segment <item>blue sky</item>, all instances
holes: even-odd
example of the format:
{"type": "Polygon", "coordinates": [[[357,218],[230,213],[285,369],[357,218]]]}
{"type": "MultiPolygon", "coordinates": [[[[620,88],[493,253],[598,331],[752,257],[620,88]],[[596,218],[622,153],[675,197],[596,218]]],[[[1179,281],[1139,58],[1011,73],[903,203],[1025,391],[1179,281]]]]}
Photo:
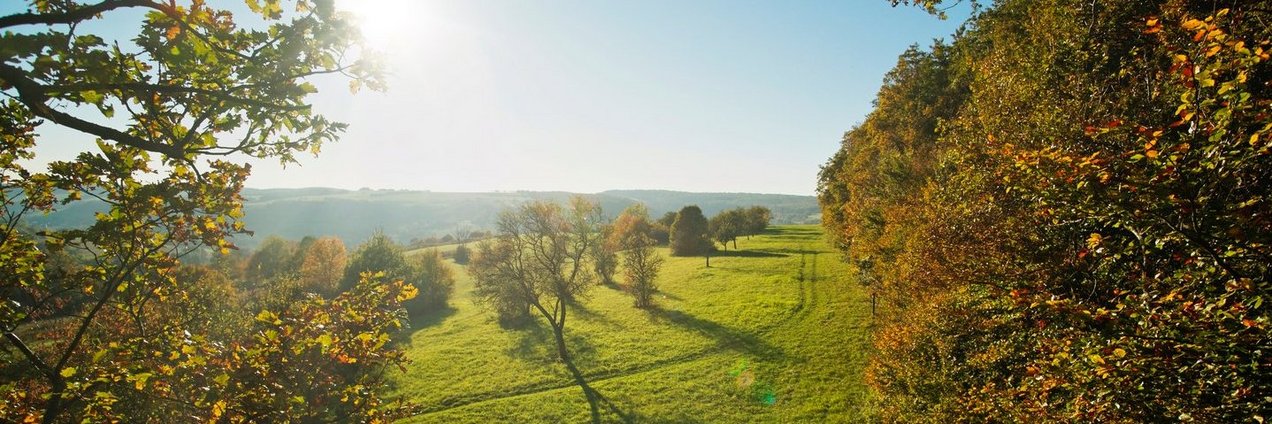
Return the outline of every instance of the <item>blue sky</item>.
{"type": "MultiPolygon", "coordinates": [[[[637,188],[693,191],[813,194],[817,169],[837,148],[842,133],[865,117],[884,74],[909,44],[929,45],[935,37],[949,38],[960,19],[942,21],[912,7],[892,8],[886,0],[808,1],[447,1],[365,0],[338,3],[364,17],[368,36],[384,50],[392,73],[387,93],[363,92],[351,96],[343,81],[318,81],[321,92],[312,98],[317,110],[352,126],[340,142],[283,170],[275,161],[255,161],[249,187],[360,187],[458,191],[559,190],[581,192],[637,188]]],[[[60,145],[91,146],[91,140],[70,131],[40,130],[45,137],[77,139],[60,145]]],[[[50,150],[49,157],[69,154],[50,150]]]]}

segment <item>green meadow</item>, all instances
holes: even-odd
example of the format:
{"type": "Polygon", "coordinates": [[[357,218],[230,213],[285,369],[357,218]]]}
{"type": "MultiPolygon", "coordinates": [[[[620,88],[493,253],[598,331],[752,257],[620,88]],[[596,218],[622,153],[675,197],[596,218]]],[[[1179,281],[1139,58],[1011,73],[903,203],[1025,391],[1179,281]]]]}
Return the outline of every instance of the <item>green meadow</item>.
{"type": "MultiPolygon", "coordinates": [[[[565,336],[574,361],[588,385],[600,394],[596,407],[605,422],[852,422],[870,419],[869,401],[862,374],[868,351],[868,331],[871,321],[868,295],[849,275],[816,226],[780,226],[738,242],[739,249],[715,253],[708,269],[702,257],[667,257],[658,281],[657,309],[639,310],[620,286],[596,285],[570,309],[565,336]]],[[[520,329],[501,329],[493,312],[474,302],[472,282],[462,266],[456,265],[457,285],[449,309],[414,321],[405,347],[411,360],[404,372],[394,371],[390,398],[401,398],[420,405],[420,413],[404,421],[411,423],[496,422],[586,422],[592,419],[592,407],[578,382],[556,357],[547,323],[520,329]]]]}

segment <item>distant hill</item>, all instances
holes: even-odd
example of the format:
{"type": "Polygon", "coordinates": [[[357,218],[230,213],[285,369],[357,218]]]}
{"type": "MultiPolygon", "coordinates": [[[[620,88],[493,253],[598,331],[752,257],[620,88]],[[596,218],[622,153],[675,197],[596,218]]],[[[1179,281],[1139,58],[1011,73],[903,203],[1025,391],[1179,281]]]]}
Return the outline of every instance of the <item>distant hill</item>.
{"type": "MultiPolygon", "coordinates": [[[[321,236],[332,235],[340,237],[350,246],[360,243],[378,229],[400,242],[452,233],[459,228],[490,230],[501,209],[532,200],[566,201],[574,193],[521,191],[515,192],[455,193],[401,190],[346,190],[329,188],[275,189],[249,189],[243,190],[247,228],[255,232],[255,237],[237,237],[236,244],[249,249],[271,234],[296,240],[307,235],[321,236]]],[[[611,190],[586,196],[600,203],[607,216],[613,217],[629,205],[639,202],[646,204],[655,218],[689,204],[697,204],[708,217],[724,209],[741,206],[761,205],[772,209],[775,224],[816,222],[820,215],[815,196],[742,193],[697,193],[657,190],[611,190]]],[[[92,221],[92,213],[100,209],[100,204],[84,200],[50,215],[33,217],[29,223],[38,227],[62,227],[86,225],[92,221]]]]}

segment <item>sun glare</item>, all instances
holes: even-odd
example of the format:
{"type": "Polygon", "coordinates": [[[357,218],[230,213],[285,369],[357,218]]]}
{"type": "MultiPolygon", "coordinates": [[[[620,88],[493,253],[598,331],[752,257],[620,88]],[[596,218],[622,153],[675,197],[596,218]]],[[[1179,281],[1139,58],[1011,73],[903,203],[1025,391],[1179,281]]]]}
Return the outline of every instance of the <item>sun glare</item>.
{"type": "Polygon", "coordinates": [[[336,4],[338,9],[355,15],[364,38],[371,47],[382,50],[403,39],[403,34],[411,27],[412,23],[420,21],[422,11],[421,2],[409,0],[339,0],[336,4]]]}

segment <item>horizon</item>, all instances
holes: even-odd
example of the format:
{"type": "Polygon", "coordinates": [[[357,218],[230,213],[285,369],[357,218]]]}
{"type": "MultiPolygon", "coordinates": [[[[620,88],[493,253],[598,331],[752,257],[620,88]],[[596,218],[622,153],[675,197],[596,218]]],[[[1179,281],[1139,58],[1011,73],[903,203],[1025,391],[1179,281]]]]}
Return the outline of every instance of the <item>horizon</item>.
{"type": "Polygon", "coordinates": [[[537,193],[562,193],[592,195],[610,192],[635,191],[646,192],[666,192],[692,194],[746,194],[812,197],[816,197],[816,194],[801,194],[766,192],[744,191],[694,191],[667,189],[645,188],[617,188],[591,192],[585,192],[566,190],[537,190],[527,189],[505,190],[467,191],[438,190],[407,188],[381,188],[369,187],[349,188],[325,186],[270,187],[244,186],[244,190],[296,190],[319,189],[330,189],[355,192],[360,191],[398,191],[458,194],[487,194],[532,192],[537,193]]]}

